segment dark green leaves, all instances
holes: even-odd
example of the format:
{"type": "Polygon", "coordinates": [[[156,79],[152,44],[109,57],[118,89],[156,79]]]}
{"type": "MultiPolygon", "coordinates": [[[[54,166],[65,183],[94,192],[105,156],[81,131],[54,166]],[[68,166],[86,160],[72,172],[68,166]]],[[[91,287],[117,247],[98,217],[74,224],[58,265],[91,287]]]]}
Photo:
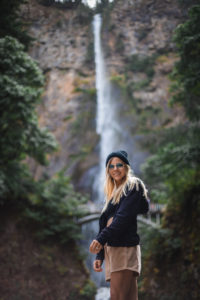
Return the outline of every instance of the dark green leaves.
{"type": "Polygon", "coordinates": [[[25,0],[8,0],[10,1],[5,0],[1,0],[0,19],[0,38],[2,38],[8,35],[14,37],[27,47],[32,39],[27,33],[25,29],[24,30],[24,25],[22,20],[20,20],[19,15],[20,5],[25,3],[27,1],[25,0]]]}
{"type": "Polygon", "coordinates": [[[200,119],[200,56],[200,30],[199,32],[200,24],[200,5],[196,5],[191,8],[189,14],[189,18],[187,22],[178,26],[175,33],[174,40],[177,46],[180,59],[175,65],[171,78],[174,82],[172,86],[173,97],[172,98],[172,103],[179,102],[184,106],[186,113],[190,120],[195,121],[200,119]]]}
{"type": "MultiPolygon", "coordinates": [[[[24,47],[15,39],[8,36],[0,40],[0,68],[2,72],[0,76],[0,105],[1,109],[0,118],[0,134],[1,138],[0,151],[0,161],[1,169],[3,173],[1,179],[2,186],[1,191],[13,192],[13,190],[8,183],[11,178],[7,178],[9,172],[8,168],[12,169],[11,165],[14,166],[26,157],[27,155],[33,158],[42,164],[46,164],[46,153],[52,152],[56,147],[56,143],[52,135],[45,129],[40,129],[38,125],[37,115],[35,110],[40,98],[43,89],[44,79],[41,71],[35,62],[23,51],[24,47]]],[[[22,175],[21,168],[20,165],[18,168],[14,168],[16,172],[16,179],[22,175]]],[[[13,185],[20,190],[18,183],[13,181],[13,185]]]]}
{"type": "Polygon", "coordinates": [[[68,178],[61,173],[48,181],[40,182],[37,187],[38,191],[37,193],[31,194],[29,196],[31,204],[26,208],[25,212],[25,216],[30,220],[30,219],[35,223],[37,228],[36,233],[39,237],[43,239],[51,237],[57,238],[61,243],[65,243],[72,239],[80,238],[80,227],[75,223],[76,218],[83,216],[83,211],[80,206],[87,201],[86,197],[74,191],[74,189],[68,178]]]}

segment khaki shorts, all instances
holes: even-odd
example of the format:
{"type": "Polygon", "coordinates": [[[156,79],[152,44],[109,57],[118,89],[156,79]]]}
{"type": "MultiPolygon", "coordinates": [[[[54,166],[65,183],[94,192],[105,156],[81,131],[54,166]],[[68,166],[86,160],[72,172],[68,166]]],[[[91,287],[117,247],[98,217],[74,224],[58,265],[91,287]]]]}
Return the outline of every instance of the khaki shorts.
{"type": "Polygon", "coordinates": [[[139,277],[141,270],[141,254],[140,245],[135,246],[131,247],[115,247],[107,246],[107,243],[104,247],[105,255],[105,277],[106,281],[110,281],[112,271],[113,272],[114,272],[127,269],[135,272],[137,277],[138,275],[139,277]]]}

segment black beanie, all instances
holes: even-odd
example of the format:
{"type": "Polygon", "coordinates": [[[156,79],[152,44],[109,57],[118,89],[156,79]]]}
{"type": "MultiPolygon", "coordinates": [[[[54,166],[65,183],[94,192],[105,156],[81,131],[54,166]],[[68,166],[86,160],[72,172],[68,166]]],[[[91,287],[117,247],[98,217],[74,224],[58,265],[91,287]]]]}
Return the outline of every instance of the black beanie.
{"type": "Polygon", "coordinates": [[[128,160],[128,156],[127,152],[123,150],[118,150],[120,151],[116,151],[109,154],[106,160],[106,167],[107,165],[109,160],[113,157],[117,157],[119,158],[124,162],[129,165],[130,165],[129,161],[128,160]]]}

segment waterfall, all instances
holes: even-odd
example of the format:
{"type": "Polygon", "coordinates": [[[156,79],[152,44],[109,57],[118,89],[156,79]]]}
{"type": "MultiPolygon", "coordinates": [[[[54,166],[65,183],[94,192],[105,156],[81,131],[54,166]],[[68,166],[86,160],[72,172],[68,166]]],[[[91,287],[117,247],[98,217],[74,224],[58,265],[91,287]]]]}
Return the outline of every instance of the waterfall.
{"type": "MultiPolygon", "coordinates": [[[[107,81],[107,76],[105,66],[101,42],[101,15],[97,14],[94,17],[93,25],[94,33],[94,48],[95,56],[96,78],[97,101],[96,122],[96,130],[100,137],[99,162],[100,160],[99,169],[99,176],[96,176],[95,185],[94,187],[97,192],[98,203],[101,203],[103,199],[102,189],[103,185],[105,168],[104,169],[104,164],[106,156],[107,150],[109,151],[111,149],[105,149],[105,142],[107,137],[111,132],[111,139],[112,137],[112,129],[108,127],[110,118],[110,113],[105,113],[109,110],[110,90],[110,85],[108,79],[107,81]],[[104,135],[104,131],[106,131],[106,136],[104,135]]],[[[111,148],[110,143],[108,143],[108,148],[111,148]]]]}

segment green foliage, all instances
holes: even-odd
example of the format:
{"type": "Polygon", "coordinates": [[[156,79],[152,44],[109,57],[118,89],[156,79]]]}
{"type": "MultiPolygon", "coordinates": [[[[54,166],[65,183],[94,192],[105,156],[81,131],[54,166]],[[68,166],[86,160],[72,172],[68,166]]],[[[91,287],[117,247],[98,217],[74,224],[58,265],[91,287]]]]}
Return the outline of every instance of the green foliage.
{"type": "Polygon", "coordinates": [[[14,160],[14,161],[10,160],[5,164],[1,164],[0,173],[0,205],[6,204],[13,205],[16,199],[20,199],[20,201],[18,201],[18,206],[23,205],[23,203],[27,201],[25,200],[28,192],[33,192],[35,189],[35,185],[28,169],[27,165],[18,162],[18,161],[14,160]]]}
{"type": "Polygon", "coordinates": [[[137,72],[142,72],[146,73],[149,78],[152,78],[154,74],[154,70],[153,67],[155,63],[156,57],[158,56],[154,55],[150,56],[152,57],[141,57],[137,54],[133,54],[128,60],[128,64],[127,69],[128,71],[137,72]]]}
{"type": "Polygon", "coordinates": [[[110,28],[114,25],[110,24],[111,18],[111,14],[114,8],[116,1],[109,2],[111,1],[107,0],[100,0],[102,1],[97,1],[95,11],[95,13],[99,13],[101,14],[103,19],[102,20],[102,26],[101,30],[102,32],[106,30],[106,31],[108,30],[109,32],[110,28]]]}
{"type": "Polygon", "coordinates": [[[109,11],[109,7],[111,6],[111,4],[109,0],[99,0],[101,1],[97,1],[96,8],[95,12],[98,13],[106,12],[106,14],[108,9],[109,11]]]}
{"type": "Polygon", "coordinates": [[[35,109],[36,105],[40,99],[43,84],[44,84],[43,76],[38,66],[23,50],[23,46],[14,39],[15,38],[7,37],[0,40],[0,67],[3,72],[0,77],[0,101],[2,110],[0,119],[1,143],[5,146],[0,148],[1,160],[4,162],[15,159],[20,159],[24,158],[24,154],[28,154],[33,157],[41,163],[46,163],[44,152],[51,152],[55,147],[55,143],[51,135],[45,130],[39,129],[35,109]]]}
{"type": "Polygon", "coordinates": [[[86,64],[93,65],[94,63],[94,44],[93,40],[90,40],[90,41],[87,48],[87,52],[85,60],[86,64]]]}
{"type": "Polygon", "coordinates": [[[115,51],[118,53],[123,53],[125,49],[124,43],[123,40],[124,36],[120,33],[119,33],[116,38],[115,47],[115,51]]]}
{"type": "MultiPolygon", "coordinates": [[[[0,103],[1,107],[0,124],[0,133],[1,137],[0,152],[1,178],[1,192],[5,191],[13,193],[14,187],[17,187],[19,179],[24,172],[27,173],[23,167],[18,164],[28,155],[42,164],[47,164],[46,153],[51,152],[57,147],[53,136],[44,129],[39,129],[35,108],[40,99],[44,78],[37,64],[23,51],[24,46],[15,39],[11,37],[6,37],[0,40],[0,67],[2,71],[0,78],[0,103]],[[9,183],[12,177],[12,187],[9,183]],[[15,183],[14,178],[18,179],[15,183]],[[14,176],[10,176],[13,172],[14,176]]],[[[18,186],[18,191],[15,193],[18,194],[22,187],[18,186]]],[[[2,194],[1,197],[7,196],[2,194]]]]}
{"type": "Polygon", "coordinates": [[[59,241],[64,244],[73,239],[74,240],[81,237],[80,232],[80,226],[75,223],[77,218],[83,216],[83,213],[80,205],[86,202],[87,198],[76,192],[74,190],[69,178],[64,176],[61,171],[61,173],[49,180],[40,181],[37,184],[35,193],[29,195],[30,204],[25,210],[25,217],[32,221],[34,225],[35,223],[36,234],[39,238],[44,239],[52,237],[56,238],[59,241]]]}
{"type": "Polygon", "coordinates": [[[18,15],[19,13],[20,5],[26,3],[26,1],[24,0],[8,0],[10,1],[5,0],[1,0],[0,21],[0,38],[2,38],[8,35],[16,38],[23,44],[27,47],[32,39],[27,33],[24,29],[24,25],[18,15]]]}
{"type": "Polygon", "coordinates": [[[93,13],[91,9],[87,6],[82,3],[80,3],[77,8],[76,13],[76,17],[77,15],[76,19],[78,23],[84,26],[84,25],[88,25],[91,24],[92,19],[93,17],[93,13]]]}
{"type": "Polygon", "coordinates": [[[169,191],[168,187],[162,182],[157,182],[155,186],[153,187],[152,185],[151,190],[151,196],[154,202],[157,203],[165,204],[167,202],[169,191]]]}
{"type": "Polygon", "coordinates": [[[84,286],[80,291],[80,295],[84,297],[84,299],[92,299],[92,297],[94,297],[96,293],[96,287],[94,283],[95,282],[90,281],[92,280],[87,280],[87,281],[84,286]]]}
{"type": "Polygon", "coordinates": [[[172,86],[173,95],[172,99],[172,103],[178,102],[182,104],[188,117],[192,120],[199,120],[200,116],[200,102],[199,104],[200,93],[200,34],[199,30],[200,26],[200,5],[196,5],[191,8],[189,12],[189,19],[185,23],[178,26],[174,37],[179,53],[180,59],[175,65],[171,78],[174,82],[172,86]]]}
{"type": "Polygon", "coordinates": [[[156,53],[151,56],[140,56],[137,54],[135,54],[130,57],[127,58],[126,65],[125,75],[122,82],[123,86],[121,85],[124,91],[125,95],[126,98],[129,99],[131,104],[132,104],[133,108],[137,110],[137,113],[143,113],[143,115],[140,119],[142,124],[142,129],[148,127],[147,125],[146,127],[147,120],[149,124],[149,112],[151,115],[150,117],[156,117],[152,113],[151,109],[147,108],[145,112],[139,108],[140,99],[135,99],[134,96],[134,91],[141,90],[145,88],[146,87],[148,87],[151,82],[155,72],[154,69],[154,65],[157,57],[156,53]],[[134,74],[138,72],[141,73],[145,73],[145,77],[147,77],[142,80],[137,82],[128,82],[128,78],[130,77],[129,72],[133,72],[134,74]]]}
{"type": "Polygon", "coordinates": [[[147,297],[143,299],[150,299],[152,289],[150,281],[146,279],[150,276],[158,283],[159,288],[155,288],[153,292],[157,295],[152,299],[162,299],[161,296],[168,295],[169,297],[169,285],[172,290],[177,292],[175,299],[179,300],[184,299],[198,299],[200,284],[198,279],[200,274],[200,254],[200,238],[199,236],[200,222],[199,216],[200,212],[200,173],[193,170],[189,170],[171,182],[171,188],[168,208],[165,214],[162,230],[152,232],[149,236],[148,249],[145,254],[145,258],[144,271],[145,279],[143,282],[144,288],[147,297]],[[166,286],[166,280],[168,283],[166,286]],[[191,294],[191,288],[193,292],[191,294]]]}
{"type": "Polygon", "coordinates": [[[169,132],[166,134],[165,132],[165,141],[163,140],[156,154],[155,154],[148,159],[147,163],[143,165],[144,172],[152,184],[157,185],[158,182],[162,182],[168,180],[168,178],[184,171],[184,169],[198,169],[200,161],[200,144],[199,146],[200,135],[199,124],[189,124],[176,129],[165,130],[169,132]],[[172,142],[168,142],[170,138],[172,142]]]}
{"type": "Polygon", "coordinates": [[[151,156],[143,166],[144,177],[145,177],[147,182],[151,185],[151,197],[154,202],[167,203],[170,196],[170,192],[173,188],[178,180],[183,177],[184,178],[192,170],[196,170],[196,173],[199,169],[200,161],[200,148],[199,144],[200,136],[199,124],[188,124],[172,129],[166,130],[161,133],[162,137],[159,140],[159,142],[155,143],[151,150],[151,151],[156,153],[151,156]]]}
{"type": "Polygon", "coordinates": [[[178,0],[178,1],[180,4],[181,5],[184,7],[190,7],[194,5],[198,4],[199,0],[178,0]]]}
{"type": "Polygon", "coordinates": [[[133,83],[132,88],[134,91],[141,90],[146,87],[149,86],[151,80],[148,78],[145,79],[137,82],[135,82],[133,83]]]}
{"type": "Polygon", "coordinates": [[[85,89],[87,88],[76,87],[74,90],[74,92],[79,92],[87,94],[87,95],[92,97],[96,96],[96,88],[91,88],[85,89]]]}
{"type": "MultiPolygon", "coordinates": [[[[75,21],[80,24],[85,25],[87,25],[91,23],[93,15],[93,13],[92,9],[90,9],[88,5],[86,5],[80,0],[65,0],[61,1],[51,0],[38,0],[38,1],[41,5],[48,6],[53,6],[57,8],[62,10],[67,9],[76,9],[76,17],[75,21]]],[[[58,20],[57,25],[59,28],[61,25],[61,24],[58,20]]]]}
{"type": "Polygon", "coordinates": [[[125,77],[124,74],[115,74],[111,76],[110,79],[111,82],[115,83],[123,89],[127,88],[126,87],[125,77]]]}
{"type": "Polygon", "coordinates": [[[188,21],[177,27],[175,37],[179,53],[180,59],[176,64],[171,77],[174,80],[172,89],[173,93],[172,103],[178,102],[182,104],[189,119],[189,121],[183,125],[162,132],[163,136],[158,138],[159,142],[156,142],[152,149],[154,155],[150,157],[144,167],[144,172],[146,179],[153,187],[154,191],[152,195],[153,200],[160,198],[168,204],[165,212],[161,230],[157,232],[152,241],[145,259],[143,287],[144,292],[143,297],[144,300],[151,298],[152,282],[156,282],[159,288],[153,287],[154,293],[153,299],[174,299],[178,300],[185,299],[199,299],[199,294],[200,284],[198,279],[200,275],[200,240],[199,236],[200,224],[199,216],[200,212],[200,149],[199,143],[200,137],[199,119],[200,107],[199,103],[200,89],[200,66],[199,62],[200,56],[200,36],[199,32],[200,22],[200,6],[196,5],[191,8],[188,21]],[[172,296],[168,290],[176,291],[172,296]],[[152,279],[148,280],[151,275],[152,279]],[[164,278],[161,274],[165,274],[164,278]]]}

